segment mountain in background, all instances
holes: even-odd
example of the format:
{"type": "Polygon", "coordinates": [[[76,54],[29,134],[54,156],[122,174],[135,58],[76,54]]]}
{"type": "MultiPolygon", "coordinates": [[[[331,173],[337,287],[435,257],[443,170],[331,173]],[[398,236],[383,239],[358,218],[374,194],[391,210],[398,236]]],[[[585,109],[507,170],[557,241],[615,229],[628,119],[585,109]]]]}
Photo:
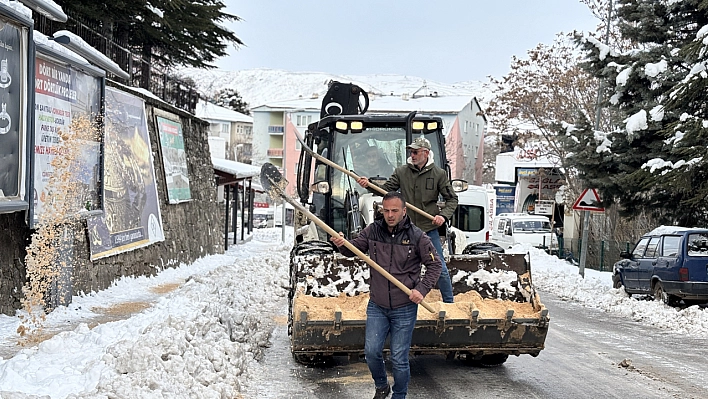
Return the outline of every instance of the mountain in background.
{"type": "Polygon", "coordinates": [[[438,96],[457,95],[475,96],[484,110],[492,95],[486,82],[472,81],[449,84],[437,82],[418,77],[390,74],[358,75],[339,75],[317,72],[295,72],[273,69],[253,69],[237,71],[211,70],[185,68],[177,72],[177,76],[193,79],[202,97],[210,97],[222,89],[231,88],[236,90],[244,101],[252,108],[274,101],[280,101],[325,94],[327,90],[327,83],[331,80],[356,83],[371,95],[411,95],[416,94],[431,95],[436,91],[438,96]]]}

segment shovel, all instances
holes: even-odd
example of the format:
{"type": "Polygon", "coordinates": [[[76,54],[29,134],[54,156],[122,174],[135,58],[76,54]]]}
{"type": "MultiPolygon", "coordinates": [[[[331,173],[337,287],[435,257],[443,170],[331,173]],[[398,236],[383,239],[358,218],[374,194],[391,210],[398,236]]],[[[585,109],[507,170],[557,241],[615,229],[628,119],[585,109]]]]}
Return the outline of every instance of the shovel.
{"type": "MultiPolygon", "coordinates": [[[[311,154],[314,158],[357,180],[358,180],[362,177],[355,173],[322,156],[307,146],[307,145],[296,133],[296,139],[300,142],[302,149],[311,154]]],[[[427,218],[433,221],[434,216],[415,206],[407,202],[406,203],[406,207],[427,218]]],[[[386,191],[375,184],[369,184],[368,187],[385,196],[386,191]]]]}
{"type": "MultiPolygon", "coordinates": [[[[275,166],[269,163],[265,163],[261,168],[260,179],[263,187],[272,198],[279,196],[289,203],[296,209],[303,213],[331,236],[339,236],[337,232],[309,211],[301,204],[286,194],[285,189],[288,183],[275,166]]],[[[411,294],[411,290],[375,262],[365,254],[345,239],[344,245],[355,254],[409,296],[411,294]]],[[[419,304],[432,313],[437,312],[427,303],[423,301],[419,304]]]]}

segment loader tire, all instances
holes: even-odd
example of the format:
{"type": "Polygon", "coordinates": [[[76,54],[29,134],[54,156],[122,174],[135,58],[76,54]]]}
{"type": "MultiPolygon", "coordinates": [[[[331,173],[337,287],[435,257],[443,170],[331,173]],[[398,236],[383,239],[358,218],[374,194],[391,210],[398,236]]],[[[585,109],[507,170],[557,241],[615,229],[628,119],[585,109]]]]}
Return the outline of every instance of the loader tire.
{"type": "Polygon", "coordinates": [[[317,354],[292,354],[295,361],[307,367],[325,367],[333,363],[333,356],[329,356],[317,354]]]}
{"type": "Polygon", "coordinates": [[[485,254],[489,251],[503,253],[506,251],[502,247],[493,243],[489,242],[478,242],[474,243],[468,244],[462,252],[462,254],[466,255],[470,255],[485,254]]]}
{"type": "Polygon", "coordinates": [[[507,361],[509,354],[491,354],[489,355],[483,355],[481,358],[477,359],[470,355],[467,355],[465,359],[465,364],[475,367],[491,368],[500,366],[507,361]]]}

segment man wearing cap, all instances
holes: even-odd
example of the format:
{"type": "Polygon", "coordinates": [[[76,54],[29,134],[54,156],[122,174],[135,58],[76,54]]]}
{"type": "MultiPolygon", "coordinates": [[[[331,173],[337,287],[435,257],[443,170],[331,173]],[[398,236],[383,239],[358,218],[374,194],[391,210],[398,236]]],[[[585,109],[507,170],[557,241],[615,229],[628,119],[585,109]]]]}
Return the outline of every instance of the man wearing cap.
{"type": "MultiPolygon", "coordinates": [[[[444,260],[442,247],[438,228],[450,220],[458,203],[458,197],[453,190],[446,171],[436,165],[433,161],[433,155],[430,142],[423,137],[419,137],[406,147],[410,155],[406,165],[397,167],[388,181],[380,187],[387,191],[393,191],[400,190],[409,203],[434,216],[433,221],[415,212],[408,213],[411,221],[428,235],[439,254],[442,265],[442,269],[438,282],[439,287],[444,303],[454,303],[451,280],[444,260]],[[445,206],[440,210],[437,204],[440,195],[445,202],[445,206]]],[[[370,183],[365,176],[356,181],[360,186],[367,188],[370,183]]]]}

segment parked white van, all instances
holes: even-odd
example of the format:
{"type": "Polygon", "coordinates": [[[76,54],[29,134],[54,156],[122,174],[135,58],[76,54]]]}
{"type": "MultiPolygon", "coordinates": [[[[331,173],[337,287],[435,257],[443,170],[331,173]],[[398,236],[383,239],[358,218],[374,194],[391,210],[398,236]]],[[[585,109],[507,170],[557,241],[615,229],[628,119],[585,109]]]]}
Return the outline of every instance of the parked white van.
{"type": "Polygon", "coordinates": [[[505,249],[511,248],[514,244],[525,243],[543,249],[550,253],[558,251],[558,242],[553,231],[549,218],[542,215],[532,215],[524,213],[501,213],[494,218],[493,229],[491,233],[491,242],[500,246],[505,249]]]}
{"type": "Polygon", "coordinates": [[[480,186],[474,186],[470,185],[466,191],[457,193],[458,199],[458,205],[451,220],[451,229],[455,234],[455,253],[460,254],[468,244],[486,242],[490,240],[490,232],[491,220],[493,213],[492,204],[490,196],[494,196],[493,191],[480,186]]]}

